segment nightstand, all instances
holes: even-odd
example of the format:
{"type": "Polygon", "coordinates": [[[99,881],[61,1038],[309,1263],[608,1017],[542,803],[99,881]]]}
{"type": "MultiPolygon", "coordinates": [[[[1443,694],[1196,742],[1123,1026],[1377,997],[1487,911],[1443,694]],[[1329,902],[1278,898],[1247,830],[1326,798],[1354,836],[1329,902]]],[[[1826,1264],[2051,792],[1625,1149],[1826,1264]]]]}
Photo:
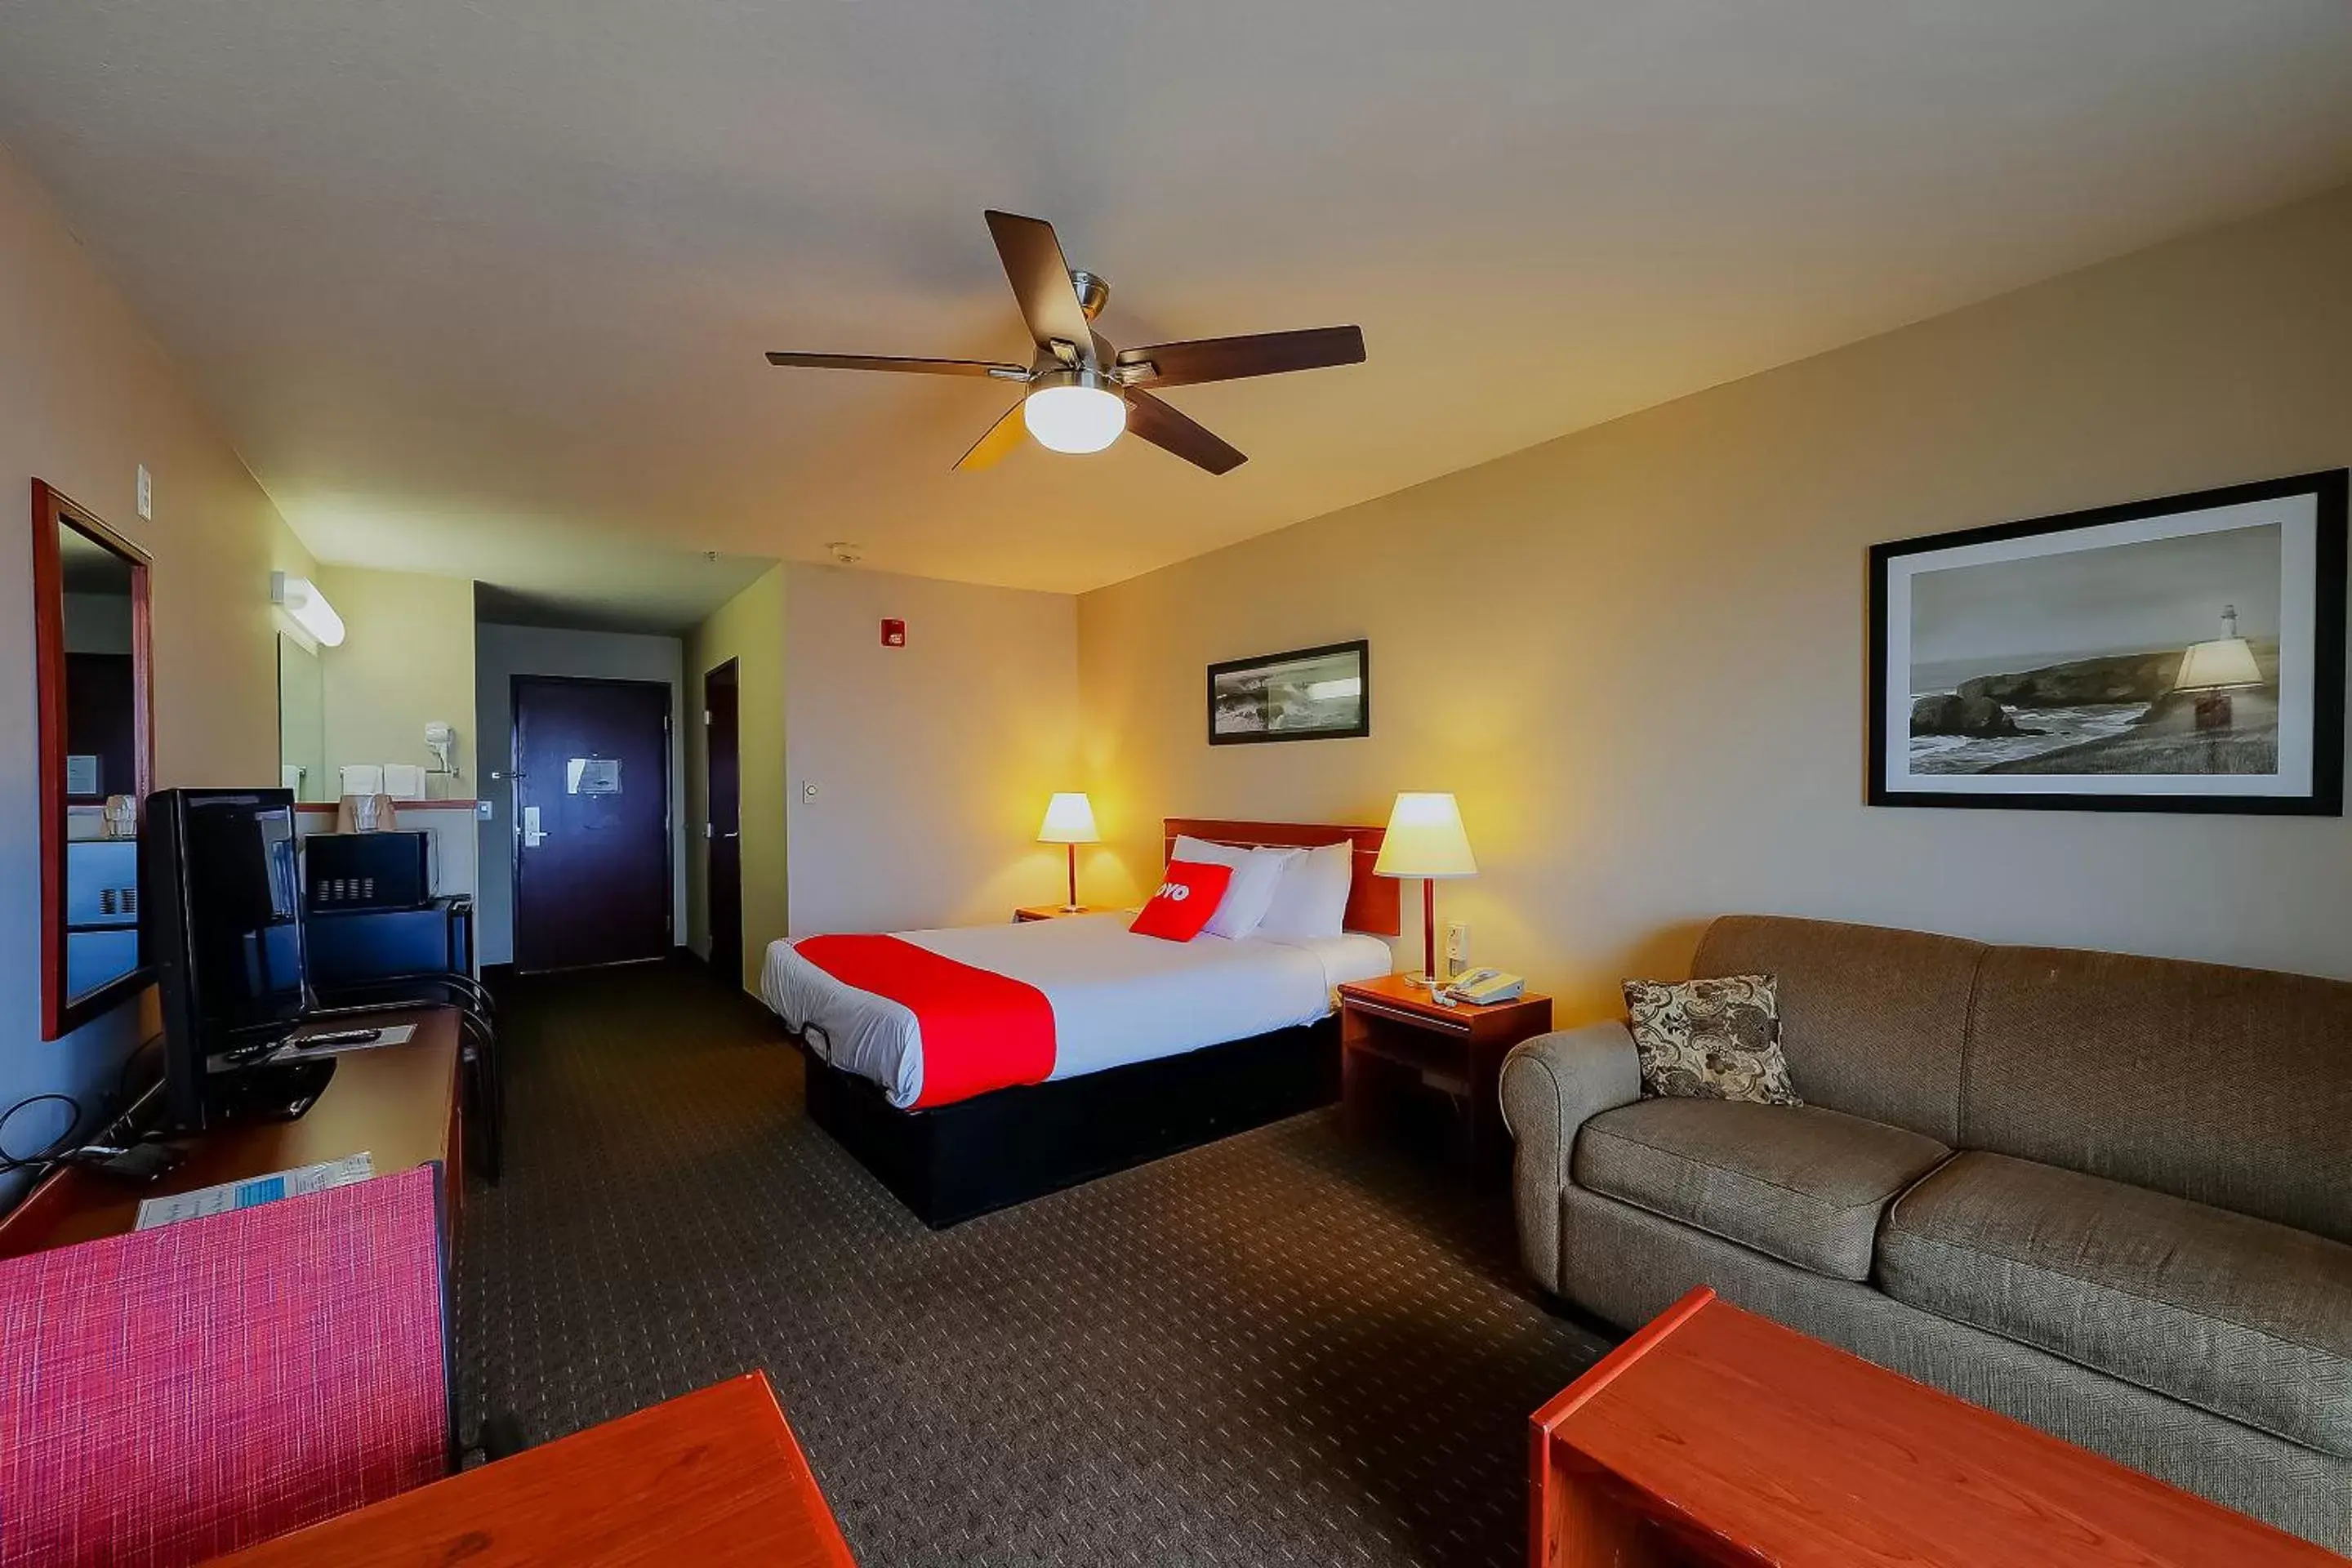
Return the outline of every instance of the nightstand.
{"type": "Polygon", "coordinates": [[[1381,1113],[1382,1090],[1412,1084],[1445,1096],[1453,1110],[1465,1168],[1475,1179],[1504,1166],[1510,1141],[1500,1114],[1499,1077],[1503,1058],[1512,1046],[1552,1028],[1551,998],[1534,994],[1493,1005],[1441,1005],[1424,987],[1409,985],[1402,974],[1339,986],[1342,1024],[1343,1115],[1351,1134],[1366,1133],[1381,1113]]]}
{"type": "Polygon", "coordinates": [[[1014,909],[1013,919],[1016,923],[1040,921],[1100,912],[1092,907],[1085,906],[1076,910],[1067,910],[1061,906],[1024,906],[1014,909]]]}

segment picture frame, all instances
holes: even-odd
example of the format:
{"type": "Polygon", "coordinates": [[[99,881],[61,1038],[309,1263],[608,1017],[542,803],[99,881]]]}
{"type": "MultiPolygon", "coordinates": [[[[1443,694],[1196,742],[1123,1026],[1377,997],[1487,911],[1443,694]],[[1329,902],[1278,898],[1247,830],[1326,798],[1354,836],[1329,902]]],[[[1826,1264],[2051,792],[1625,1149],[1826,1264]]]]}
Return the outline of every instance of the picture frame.
{"type": "Polygon", "coordinates": [[[1869,552],[1868,801],[1871,805],[2341,816],[2345,730],[2347,470],[2339,468],[1874,545],[1869,552]]]}
{"type": "Polygon", "coordinates": [[[1207,741],[1213,746],[1363,737],[1370,733],[1371,691],[1368,640],[1360,639],[1213,663],[1206,668],[1207,741]]]}

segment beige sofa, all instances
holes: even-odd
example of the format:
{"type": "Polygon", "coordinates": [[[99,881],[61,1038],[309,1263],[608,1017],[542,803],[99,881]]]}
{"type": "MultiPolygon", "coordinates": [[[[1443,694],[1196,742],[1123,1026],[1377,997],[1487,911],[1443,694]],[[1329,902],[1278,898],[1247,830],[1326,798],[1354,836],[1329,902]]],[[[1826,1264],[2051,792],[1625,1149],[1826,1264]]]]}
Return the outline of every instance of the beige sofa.
{"type": "Polygon", "coordinates": [[[2352,1551],[2352,984],[2098,952],[1990,946],[1920,933],[1768,917],[1725,917],[1706,932],[1694,973],[1778,975],[1784,1047],[1803,1109],[1641,1098],[1637,1057],[1625,1026],[1611,1022],[1537,1037],[1513,1049],[1502,1074],[1523,1259],[1546,1289],[1623,1328],[1646,1321],[1695,1284],[1881,1363],[2341,1551],[2352,1551]]]}

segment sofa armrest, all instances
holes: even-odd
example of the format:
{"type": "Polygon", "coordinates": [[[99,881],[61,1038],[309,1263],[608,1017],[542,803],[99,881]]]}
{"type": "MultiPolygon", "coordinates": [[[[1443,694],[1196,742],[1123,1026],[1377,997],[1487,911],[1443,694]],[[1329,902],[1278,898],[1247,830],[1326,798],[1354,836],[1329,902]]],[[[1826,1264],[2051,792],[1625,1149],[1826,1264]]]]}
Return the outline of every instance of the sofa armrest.
{"type": "Polygon", "coordinates": [[[1578,1131],[1588,1118],[1640,1099],[1640,1061],[1631,1033],[1622,1022],[1611,1020],[1534,1037],[1513,1047],[1503,1063],[1500,1089],[1504,1118],[1515,1139],[1514,1189],[1523,1261],[1547,1289],[1559,1291],[1560,1194],[1570,1184],[1570,1164],[1578,1131]]]}

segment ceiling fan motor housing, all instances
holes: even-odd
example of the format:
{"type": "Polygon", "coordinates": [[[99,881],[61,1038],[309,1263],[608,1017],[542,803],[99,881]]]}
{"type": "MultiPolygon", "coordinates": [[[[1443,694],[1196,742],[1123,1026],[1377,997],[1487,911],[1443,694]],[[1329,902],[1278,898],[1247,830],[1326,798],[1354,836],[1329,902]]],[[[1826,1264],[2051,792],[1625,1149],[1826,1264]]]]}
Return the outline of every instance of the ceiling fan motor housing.
{"type": "Polygon", "coordinates": [[[1116,376],[1108,372],[1082,365],[1041,371],[1031,379],[1029,389],[1032,394],[1040,390],[1057,387],[1080,387],[1107,393],[1124,401],[1122,384],[1116,376]]]}

